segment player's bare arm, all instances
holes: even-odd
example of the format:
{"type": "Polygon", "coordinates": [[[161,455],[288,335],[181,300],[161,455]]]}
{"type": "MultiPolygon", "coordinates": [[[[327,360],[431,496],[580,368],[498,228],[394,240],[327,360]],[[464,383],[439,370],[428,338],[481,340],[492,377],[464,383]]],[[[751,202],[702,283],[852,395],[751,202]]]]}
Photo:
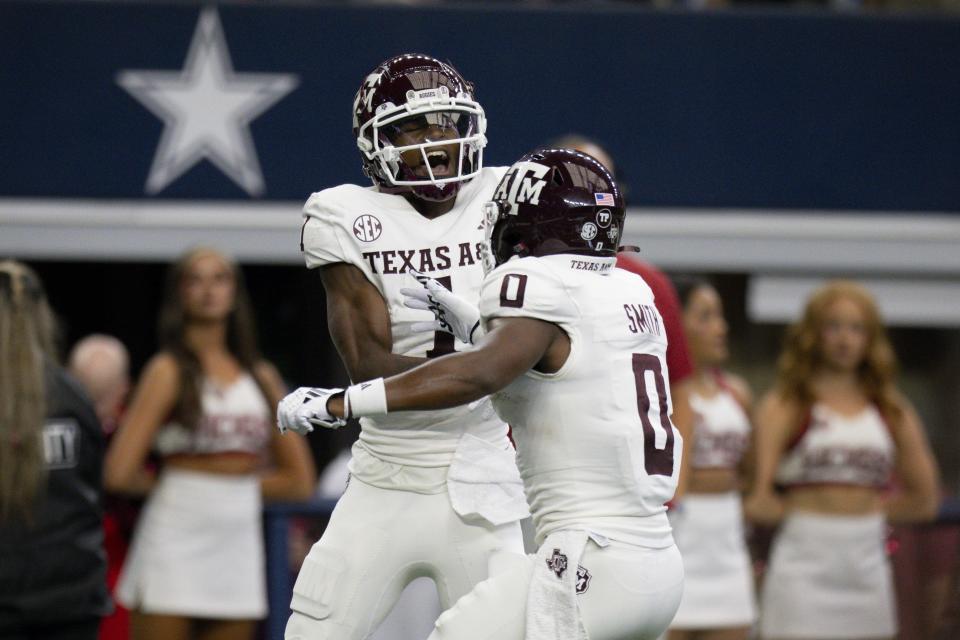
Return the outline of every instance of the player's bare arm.
{"type": "MultiPolygon", "coordinates": [[[[441,409],[465,404],[499,391],[519,376],[533,368],[546,372],[557,371],[569,352],[569,341],[565,333],[555,324],[528,318],[504,318],[491,322],[491,331],[478,341],[477,348],[471,351],[452,354],[429,361],[421,366],[386,380],[385,385],[388,411],[441,409]]],[[[328,410],[335,416],[344,416],[343,395],[337,395],[330,400],[328,410]]]]}
{"type": "Polygon", "coordinates": [[[327,298],[327,315],[331,337],[352,380],[363,380],[394,375],[423,363],[425,359],[392,354],[392,337],[389,312],[386,302],[373,284],[369,282],[359,268],[345,263],[338,263],[323,267],[320,271],[327,298]]]}

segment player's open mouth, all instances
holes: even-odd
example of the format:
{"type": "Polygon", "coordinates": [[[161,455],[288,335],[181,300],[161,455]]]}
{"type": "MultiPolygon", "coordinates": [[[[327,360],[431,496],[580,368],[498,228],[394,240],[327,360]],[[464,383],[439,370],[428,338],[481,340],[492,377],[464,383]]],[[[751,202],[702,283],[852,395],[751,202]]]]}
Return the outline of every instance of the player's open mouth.
{"type": "MultiPolygon", "coordinates": [[[[434,177],[444,177],[450,175],[450,155],[446,150],[440,149],[435,149],[426,152],[426,158],[434,177]]],[[[417,168],[417,172],[424,177],[428,177],[429,173],[425,164],[417,168]]]]}

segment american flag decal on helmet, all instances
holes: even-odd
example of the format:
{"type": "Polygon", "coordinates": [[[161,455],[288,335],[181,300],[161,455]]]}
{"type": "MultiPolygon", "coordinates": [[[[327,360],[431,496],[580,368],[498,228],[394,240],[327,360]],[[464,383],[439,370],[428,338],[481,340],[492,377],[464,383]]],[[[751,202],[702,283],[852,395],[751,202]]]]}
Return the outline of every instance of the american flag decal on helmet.
{"type": "Polygon", "coordinates": [[[614,206],[615,204],[613,195],[609,193],[595,193],[594,196],[596,205],[600,206],[603,205],[610,206],[614,206]]]}

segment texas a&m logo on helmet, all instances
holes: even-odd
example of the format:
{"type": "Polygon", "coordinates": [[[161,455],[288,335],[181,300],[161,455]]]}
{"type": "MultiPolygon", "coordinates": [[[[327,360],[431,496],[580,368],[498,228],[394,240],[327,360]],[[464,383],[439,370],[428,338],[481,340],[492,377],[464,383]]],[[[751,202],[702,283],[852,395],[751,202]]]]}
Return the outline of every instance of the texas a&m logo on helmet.
{"type": "Polygon", "coordinates": [[[500,182],[491,201],[484,208],[490,250],[496,266],[515,256],[543,256],[564,253],[609,257],[615,256],[625,216],[625,208],[622,194],[612,175],[599,161],[584,153],[569,149],[541,149],[526,155],[513,165],[500,182]]]}

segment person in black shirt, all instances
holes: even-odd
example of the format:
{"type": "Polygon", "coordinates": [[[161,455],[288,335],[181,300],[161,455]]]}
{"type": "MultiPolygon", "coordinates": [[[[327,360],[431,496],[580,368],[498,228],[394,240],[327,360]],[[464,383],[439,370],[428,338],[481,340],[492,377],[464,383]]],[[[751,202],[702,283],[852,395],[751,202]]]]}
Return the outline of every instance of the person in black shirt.
{"type": "Polygon", "coordinates": [[[41,283],[31,269],[15,261],[0,262],[0,637],[10,640],[94,640],[102,616],[111,610],[106,586],[101,504],[103,434],[93,407],[80,386],[57,365],[53,345],[54,321],[41,283]]]}

